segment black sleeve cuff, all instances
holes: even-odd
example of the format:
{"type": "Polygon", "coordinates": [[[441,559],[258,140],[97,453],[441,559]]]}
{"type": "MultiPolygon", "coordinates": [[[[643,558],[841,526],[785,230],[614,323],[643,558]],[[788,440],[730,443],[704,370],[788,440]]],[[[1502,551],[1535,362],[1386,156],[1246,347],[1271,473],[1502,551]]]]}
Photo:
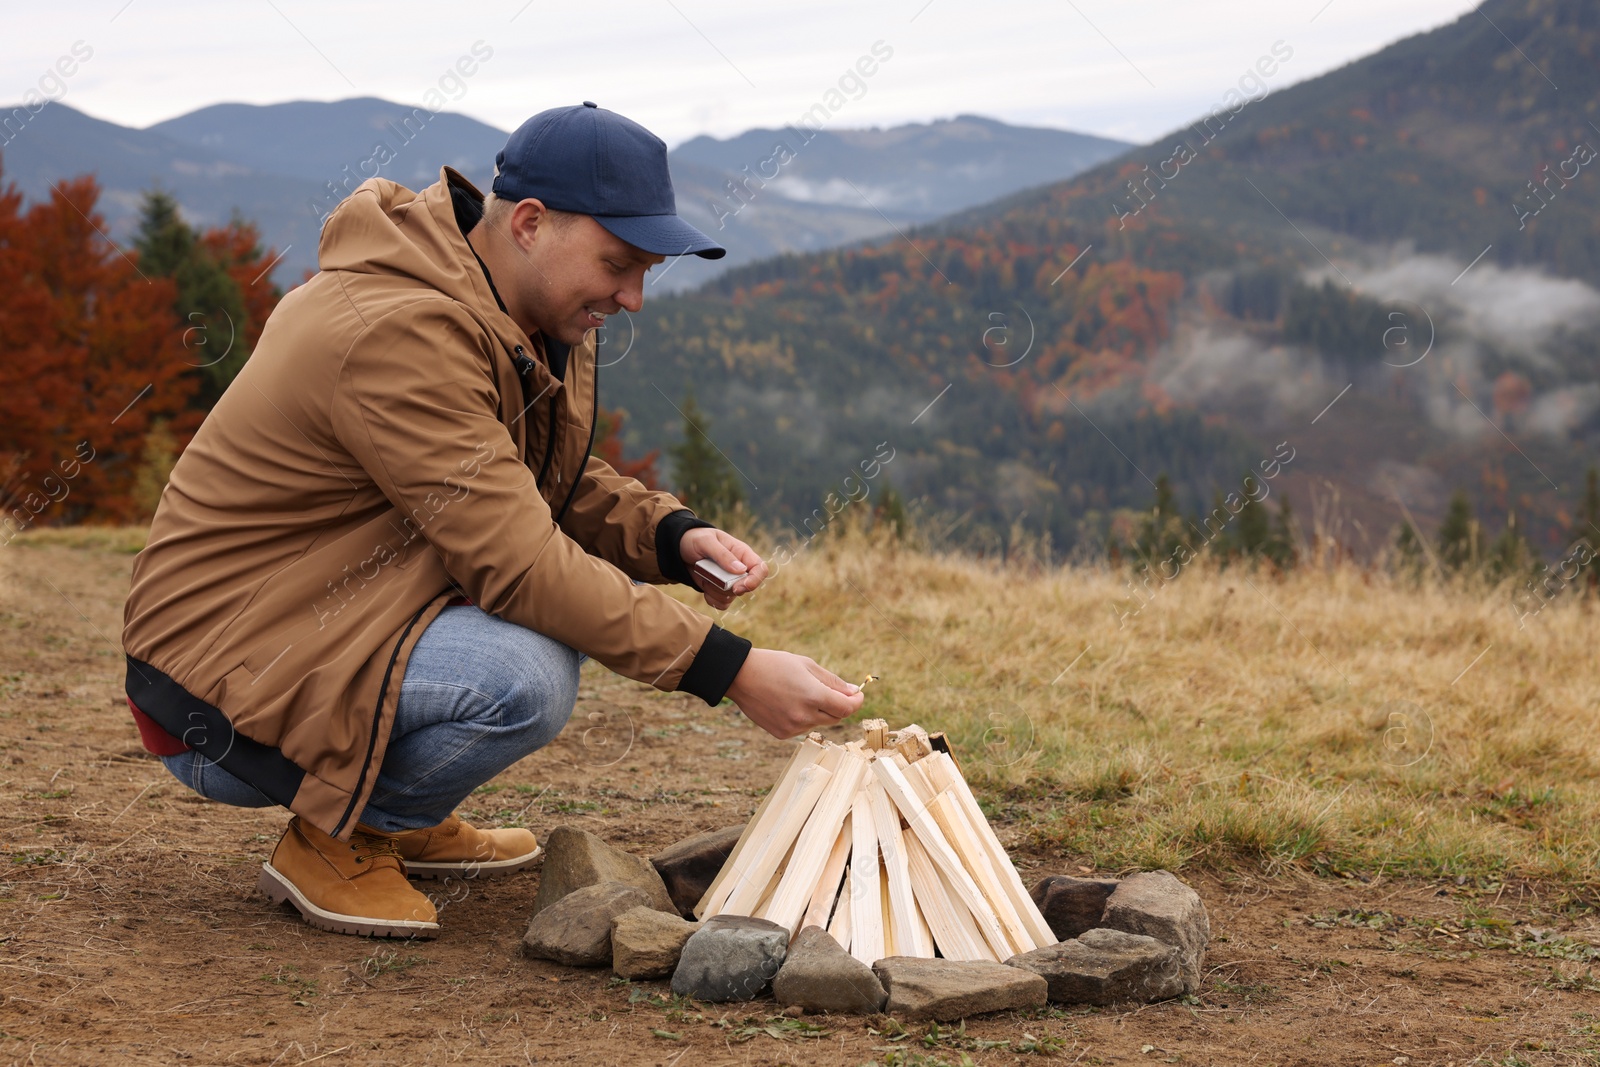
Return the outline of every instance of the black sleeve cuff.
{"type": "Polygon", "coordinates": [[[701,648],[678,685],[677,690],[697,696],[714,706],[720,702],[744,663],[752,647],[751,642],[713,624],[701,648]]]}
{"type": "Polygon", "coordinates": [[[680,509],[669,514],[659,521],[656,534],[656,546],[658,566],[662,574],[671,581],[697,588],[692,581],[688,566],[683,560],[680,549],[681,538],[689,529],[713,527],[713,523],[697,518],[690,509],[680,509]]]}

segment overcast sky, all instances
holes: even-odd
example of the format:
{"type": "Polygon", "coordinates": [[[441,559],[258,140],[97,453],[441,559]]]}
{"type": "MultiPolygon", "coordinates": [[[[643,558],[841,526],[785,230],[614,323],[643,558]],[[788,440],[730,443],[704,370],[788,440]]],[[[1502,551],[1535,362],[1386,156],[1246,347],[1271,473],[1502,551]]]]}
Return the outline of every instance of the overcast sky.
{"type": "Polygon", "coordinates": [[[1403,37],[1453,21],[1476,6],[1463,0],[924,0],[736,0],[615,0],[609,3],[485,0],[442,4],[389,0],[74,0],[53,4],[8,4],[0,41],[0,101],[20,101],[78,41],[93,54],[65,83],[64,102],[100,118],[140,127],[217,102],[265,103],[375,96],[418,105],[435,88],[446,107],[508,129],[542,108],[590,99],[642,122],[673,145],[702,132],[722,136],[792,121],[826,96],[875,44],[890,56],[857,82],[845,79],[845,101],[828,123],[835,129],[930,120],[965,113],[1143,141],[1175,128],[1215,105],[1277,41],[1293,54],[1267,83],[1273,90],[1337,67],[1403,37]],[[448,72],[464,56],[470,77],[448,72]]]}

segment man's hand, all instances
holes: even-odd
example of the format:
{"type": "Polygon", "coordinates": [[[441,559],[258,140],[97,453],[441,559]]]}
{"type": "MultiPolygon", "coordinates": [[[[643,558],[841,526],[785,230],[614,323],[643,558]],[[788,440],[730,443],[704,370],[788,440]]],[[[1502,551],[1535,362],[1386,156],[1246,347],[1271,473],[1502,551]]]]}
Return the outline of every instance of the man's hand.
{"type": "Polygon", "coordinates": [[[865,701],[859,686],[846,682],[806,657],[780,651],[756,648],[751,650],[726,694],[749,719],[777,738],[788,739],[807,732],[816,726],[831,725],[860,709],[865,701]]]}
{"type": "Polygon", "coordinates": [[[755,590],[769,574],[767,565],[747,544],[723,531],[707,527],[700,527],[684,532],[679,544],[680,556],[692,568],[694,563],[703,559],[709,559],[731,572],[742,576],[730,592],[725,593],[715,589],[706,589],[695,575],[691,577],[704,594],[706,602],[717,610],[726,610],[738,596],[755,590]]]}

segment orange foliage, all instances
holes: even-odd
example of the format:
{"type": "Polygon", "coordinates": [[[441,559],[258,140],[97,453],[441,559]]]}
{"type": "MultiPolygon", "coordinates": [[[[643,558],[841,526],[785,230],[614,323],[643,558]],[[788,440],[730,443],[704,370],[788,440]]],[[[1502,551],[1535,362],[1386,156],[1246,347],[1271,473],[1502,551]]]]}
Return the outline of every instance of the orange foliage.
{"type": "Polygon", "coordinates": [[[49,200],[24,209],[14,185],[0,189],[0,458],[5,464],[0,500],[5,510],[5,537],[43,520],[125,521],[134,515],[132,492],[146,435],[154,419],[167,418],[178,441],[185,442],[198,423],[199,413],[183,414],[195,383],[186,370],[171,281],[144,277],[133,262],[104,237],[105,220],[94,211],[100,190],[91,176],[58,183],[49,200]]]}
{"type": "Polygon", "coordinates": [[[226,226],[205,231],[199,238],[201,246],[210,258],[222,265],[242,295],[246,314],[243,342],[251,352],[255,348],[268,317],[280,298],[276,288],[264,274],[278,254],[272,249],[261,250],[259,231],[254,223],[234,219],[226,226]]]}
{"type": "Polygon", "coordinates": [[[591,453],[604,461],[620,474],[637,479],[650,489],[660,489],[659,474],[656,468],[659,450],[653,450],[640,459],[627,461],[623,456],[620,434],[627,415],[623,411],[600,408],[598,412],[594,445],[591,453]]]}

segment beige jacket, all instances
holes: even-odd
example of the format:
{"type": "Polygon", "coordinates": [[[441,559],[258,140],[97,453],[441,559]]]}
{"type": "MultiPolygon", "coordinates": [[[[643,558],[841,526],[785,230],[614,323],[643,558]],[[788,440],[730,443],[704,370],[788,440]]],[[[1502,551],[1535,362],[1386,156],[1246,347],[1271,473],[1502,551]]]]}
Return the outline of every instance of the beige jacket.
{"type": "Polygon", "coordinates": [[[410,653],[426,626],[451,599],[464,595],[487,612],[562,641],[630,679],[719,701],[750,646],[649,584],[688,579],[675,547],[685,528],[701,524],[670,494],[650,491],[589,455],[597,400],[594,334],[570,353],[563,381],[552,376],[540,338],[531,339],[502,311],[454,216],[450,183],[482,197],[449,169],[419,194],[382,179],[366,181],[329,217],[320,241],[320,273],[281,300],[251,357],[177,462],[136,565],[125,613],[128,691],[148,747],[159,752],[192,747],[332,835],[348,836],[376,780],[410,653]]]}

